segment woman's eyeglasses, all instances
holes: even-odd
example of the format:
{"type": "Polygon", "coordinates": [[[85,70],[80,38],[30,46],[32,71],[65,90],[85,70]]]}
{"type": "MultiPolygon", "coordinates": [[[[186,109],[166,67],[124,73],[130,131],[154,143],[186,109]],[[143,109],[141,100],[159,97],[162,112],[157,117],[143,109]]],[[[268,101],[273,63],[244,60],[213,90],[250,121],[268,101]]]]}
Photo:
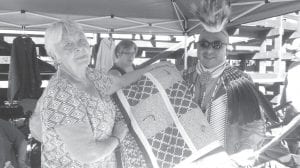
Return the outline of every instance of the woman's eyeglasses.
{"type": "Polygon", "coordinates": [[[206,49],[210,47],[210,46],[214,49],[220,49],[224,46],[222,45],[226,45],[228,44],[221,42],[223,41],[214,41],[210,42],[206,40],[202,40],[198,42],[198,45],[202,48],[206,49]]]}
{"type": "Polygon", "coordinates": [[[136,52],[128,52],[124,51],[120,53],[127,56],[131,56],[136,55],[136,52]]]}

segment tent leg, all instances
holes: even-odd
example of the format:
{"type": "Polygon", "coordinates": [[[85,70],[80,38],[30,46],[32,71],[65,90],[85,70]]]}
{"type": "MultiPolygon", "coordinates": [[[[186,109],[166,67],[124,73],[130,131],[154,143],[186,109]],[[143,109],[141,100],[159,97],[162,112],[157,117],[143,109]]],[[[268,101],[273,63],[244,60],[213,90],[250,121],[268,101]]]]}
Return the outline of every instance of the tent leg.
{"type": "Polygon", "coordinates": [[[187,66],[187,62],[188,54],[187,51],[188,53],[187,48],[187,37],[188,39],[187,34],[185,34],[184,39],[184,69],[185,71],[188,67],[187,66]]]}

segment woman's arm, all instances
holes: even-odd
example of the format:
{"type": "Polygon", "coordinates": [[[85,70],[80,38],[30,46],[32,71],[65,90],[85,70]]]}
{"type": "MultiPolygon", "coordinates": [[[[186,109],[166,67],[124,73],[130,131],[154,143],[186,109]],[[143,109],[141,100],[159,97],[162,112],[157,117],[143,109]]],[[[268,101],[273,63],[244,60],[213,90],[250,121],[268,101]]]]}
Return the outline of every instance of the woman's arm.
{"type": "Polygon", "coordinates": [[[105,73],[105,71],[100,71],[90,68],[87,69],[87,74],[88,78],[92,81],[99,92],[101,96],[109,96],[116,92],[118,90],[129,85],[130,84],[138,80],[141,76],[147,72],[152,70],[155,69],[168,66],[172,66],[172,64],[168,62],[164,61],[166,62],[162,62],[150,65],[144,68],[139,69],[131,72],[129,72],[121,76],[117,74],[112,72],[110,73],[105,73]]]}
{"type": "Polygon", "coordinates": [[[107,94],[110,95],[114,93],[120,89],[127,86],[136,81],[140,78],[142,77],[142,75],[149,71],[151,71],[153,68],[153,66],[151,65],[144,68],[130,72],[127,73],[121,76],[111,73],[112,77],[112,85],[108,91],[107,89],[107,94]]]}
{"type": "Polygon", "coordinates": [[[41,108],[40,110],[41,103],[40,100],[39,100],[36,105],[35,109],[29,120],[29,126],[30,132],[32,137],[40,142],[42,142],[42,125],[40,115],[41,108]]]}
{"type": "MultiPolygon", "coordinates": [[[[6,137],[2,137],[8,140],[7,141],[11,143],[10,145],[12,145],[17,158],[18,164],[20,168],[25,168],[26,166],[26,162],[25,164],[26,158],[27,146],[27,142],[25,139],[25,137],[21,131],[10,123],[4,120],[0,119],[0,127],[2,130],[5,136],[6,137]]],[[[1,133],[0,137],[2,135],[1,133]]],[[[4,150],[2,149],[0,149],[0,150],[4,150]]]]}
{"type": "Polygon", "coordinates": [[[130,72],[127,73],[121,76],[116,76],[112,74],[113,78],[112,85],[108,91],[107,90],[107,94],[111,95],[112,94],[122,88],[127,86],[136,81],[144,74],[149,71],[159,68],[173,65],[169,62],[165,61],[164,62],[160,62],[155,64],[152,64],[143,68],[130,72]]]}
{"type": "Polygon", "coordinates": [[[110,70],[109,69],[108,74],[115,76],[122,76],[120,72],[116,70],[110,70]]]}
{"type": "Polygon", "coordinates": [[[95,140],[91,129],[88,123],[79,123],[75,125],[62,126],[55,128],[55,129],[64,142],[66,147],[66,150],[70,153],[71,157],[81,162],[86,163],[91,163],[99,161],[108,156],[112,153],[119,144],[118,139],[114,137],[110,137],[101,141],[97,141],[95,140]]]}
{"type": "MultiPolygon", "coordinates": [[[[50,140],[55,137],[52,136],[58,136],[62,141],[65,147],[66,152],[74,159],[79,161],[83,163],[91,163],[99,161],[111,154],[118,145],[118,137],[121,141],[123,138],[123,132],[128,133],[125,131],[129,130],[122,127],[117,127],[120,133],[115,135],[115,127],[112,134],[117,137],[109,137],[111,132],[99,132],[102,136],[101,140],[95,138],[89,121],[86,115],[85,111],[73,109],[76,114],[70,112],[65,112],[65,109],[68,109],[70,103],[74,102],[74,106],[79,106],[79,99],[76,99],[73,90],[61,81],[50,81],[47,89],[44,96],[39,100],[41,107],[41,120],[43,128],[43,140],[50,138],[50,140]],[[67,101],[62,101],[61,95],[67,95],[69,96],[67,101]],[[53,118],[53,116],[61,115],[62,112],[65,116],[61,118],[59,117],[53,118]],[[55,134],[49,134],[48,130],[54,130],[55,134]],[[109,134],[106,136],[104,135],[109,134]]],[[[47,140],[44,145],[47,146],[51,146],[47,140]]],[[[114,123],[101,123],[104,125],[114,123]]],[[[100,122],[106,122],[104,119],[100,122]]]]}

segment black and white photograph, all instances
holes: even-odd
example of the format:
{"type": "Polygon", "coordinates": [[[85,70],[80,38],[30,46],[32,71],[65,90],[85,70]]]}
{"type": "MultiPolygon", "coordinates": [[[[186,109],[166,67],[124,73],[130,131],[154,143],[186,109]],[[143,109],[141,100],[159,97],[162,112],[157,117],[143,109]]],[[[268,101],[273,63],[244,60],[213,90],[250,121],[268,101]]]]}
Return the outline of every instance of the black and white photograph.
{"type": "Polygon", "coordinates": [[[0,168],[300,168],[300,0],[0,0],[0,168]]]}

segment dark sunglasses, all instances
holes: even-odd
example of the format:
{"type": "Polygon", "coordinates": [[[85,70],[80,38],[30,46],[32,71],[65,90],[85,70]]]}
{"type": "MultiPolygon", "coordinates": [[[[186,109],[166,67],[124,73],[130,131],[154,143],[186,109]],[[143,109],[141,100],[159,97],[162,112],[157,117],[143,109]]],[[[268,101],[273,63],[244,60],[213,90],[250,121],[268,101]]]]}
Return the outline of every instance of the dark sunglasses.
{"type": "Polygon", "coordinates": [[[221,42],[223,41],[214,41],[210,42],[206,40],[202,40],[198,42],[198,44],[201,48],[205,48],[206,49],[210,47],[211,45],[213,49],[220,49],[224,46],[222,45],[226,45],[228,44],[221,42]]]}

